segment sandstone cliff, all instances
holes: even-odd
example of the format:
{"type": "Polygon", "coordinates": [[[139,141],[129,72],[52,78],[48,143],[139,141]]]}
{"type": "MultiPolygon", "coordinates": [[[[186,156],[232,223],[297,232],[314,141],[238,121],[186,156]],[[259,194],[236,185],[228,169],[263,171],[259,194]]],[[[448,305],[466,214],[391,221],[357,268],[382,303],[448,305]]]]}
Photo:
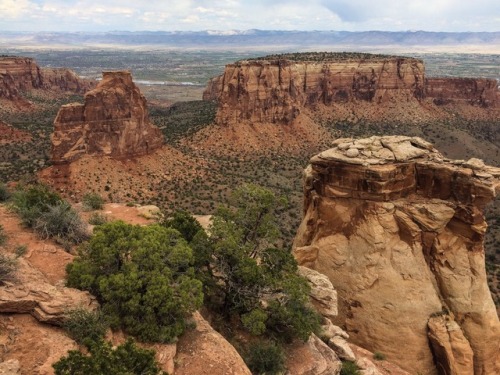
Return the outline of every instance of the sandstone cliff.
{"type": "Polygon", "coordinates": [[[487,226],[483,214],[484,207],[494,199],[500,187],[500,169],[486,166],[480,160],[458,161],[446,159],[427,142],[419,138],[393,136],[362,139],[341,139],[334,142],[335,147],[312,158],[305,172],[304,193],[304,217],[294,243],[294,254],[300,264],[315,269],[328,276],[338,293],[339,315],[336,322],[345,327],[353,342],[374,352],[382,352],[391,361],[414,373],[431,374],[464,374],[487,375],[500,373],[500,323],[487,285],[483,241],[487,226]]]}
{"type": "MultiPolygon", "coordinates": [[[[457,101],[487,107],[500,107],[500,96],[496,80],[463,78],[438,78],[426,79],[423,61],[411,58],[363,54],[308,53],[271,56],[254,60],[246,60],[227,65],[223,74],[210,80],[202,98],[206,100],[216,100],[219,104],[216,120],[220,125],[235,124],[242,122],[291,124],[304,109],[315,109],[324,105],[334,111],[333,104],[352,103],[372,103],[378,106],[396,106],[412,108],[408,103],[418,104],[421,111],[425,112],[429,110],[426,99],[435,104],[444,104],[457,101]]],[[[390,110],[386,117],[392,117],[390,110]]]]}
{"type": "Polygon", "coordinates": [[[293,121],[304,107],[313,107],[319,104],[328,105],[335,102],[343,102],[358,100],[380,103],[395,98],[405,100],[424,97],[424,66],[421,60],[410,58],[373,57],[347,58],[339,55],[319,61],[306,60],[295,61],[284,58],[277,58],[243,61],[227,65],[223,75],[211,80],[204,94],[204,99],[219,100],[219,109],[217,115],[217,123],[230,123],[245,120],[253,122],[289,123],[293,121]]]}
{"type": "Polygon", "coordinates": [[[19,100],[24,95],[35,89],[41,89],[60,92],[83,93],[91,88],[96,84],[92,81],[79,78],[73,71],[63,68],[40,68],[33,59],[22,57],[5,57],[0,57],[0,98],[11,100],[19,100]]]}
{"type": "Polygon", "coordinates": [[[146,100],[137,86],[133,83],[131,74],[127,71],[103,72],[103,78],[96,88],[86,93],[84,104],[75,103],[62,106],[58,113],[54,123],[54,131],[51,137],[52,143],[52,162],[58,164],[73,161],[87,154],[104,155],[116,158],[124,158],[145,155],[162,146],[164,141],[161,131],[151,123],[149,119],[146,100]]]}

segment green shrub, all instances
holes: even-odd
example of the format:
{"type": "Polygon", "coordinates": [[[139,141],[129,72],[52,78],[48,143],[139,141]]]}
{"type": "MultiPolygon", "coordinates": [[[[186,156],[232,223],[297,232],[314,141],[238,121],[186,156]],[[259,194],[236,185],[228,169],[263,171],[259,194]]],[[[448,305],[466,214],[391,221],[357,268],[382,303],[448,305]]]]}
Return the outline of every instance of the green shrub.
{"type": "Polygon", "coordinates": [[[259,335],[263,334],[266,330],[266,325],[265,323],[268,317],[265,311],[259,309],[255,309],[248,313],[241,316],[241,320],[243,325],[251,334],[255,335],[259,335]]]}
{"type": "Polygon", "coordinates": [[[180,234],[175,230],[156,225],[142,227],[126,224],[120,221],[115,221],[96,227],[92,239],[79,249],[79,255],[67,268],[68,277],[67,282],[68,286],[87,290],[97,297],[112,328],[120,328],[143,341],[170,342],[183,332],[186,327],[186,318],[202,304],[203,298],[201,282],[194,278],[192,251],[180,234]]]}
{"type": "Polygon", "coordinates": [[[9,199],[11,195],[5,184],[1,183],[0,184],[0,202],[4,202],[8,200],[9,199]]]}
{"type": "Polygon", "coordinates": [[[7,255],[1,252],[0,253],[0,284],[4,284],[5,281],[13,280],[12,279],[17,269],[17,264],[16,259],[11,258],[7,255]]]}
{"type": "Polygon", "coordinates": [[[196,234],[203,229],[196,219],[189,213],[185,211],[179,210],[175,211],[173,215],[162,222],[162,225],[166,227],[175,229],[180,232],[185,239],[189,242],[191,242],[196,234]]]}
{"type": "Polygon", "coordinates": [[[68,311],[66,320],[63,325],[63,326],[68,333],[70,337],[78,343],[83,345],[84,344],[88,346],[90,342],[96,342],[104,337],[109,326],[103,314],[99,311],[92,311],[81,308],[68,311]]]}
{"type": "Polygon", "coordinates": [[[384,354],[377,351],[375,353],[374,351],[373,358],[376,360],[385,360],[386,358],[386,356],[384,354]]]}
{"type": "Polygon", "coordinates": [[[155,360],[155,354],[153,350],[138,348],[130,338],[127,342],[113,349],[110,343],[101,340],[89,343],[88,348],[89,356],[75,350],[69,351],[67,356],[62,358],[57,362],[53,364],[55,375],[153,375],[167,374],[161,371],[155,360]]]}
{"type": "Polygon", "coordinates": [[[83,197],[83,208],[86,210],[100,210],[102,209],[104,204],[104,200],[99,194],[95,193],[86,193],[83,197]]]}
{"type": "Polygon", "coordinates": [[[343,363],[342,361],[342,366],[341,370],[340,375],[361,375],[360,369],[356,363],[349,361],[344,361],[343,363]]]}
{"type": "Polygon", "coordinates": [[[0,246],[2,246],[7,242],[7,238],[8,238],[6,234],[2,225],[0,223],[0,246]]]}
{"type": "Polygon", "coordinates": [[[50,207],[58,204],[63,201],[57,194],[53,192],[45,185],[39,184],[28,186],[23,186],[13,193],[12,206],[15,212],[17,212],[25,226],[33,227],[41,214],[48,211],[50,207]]]}
{"type": "Polygon", "coordinates": [[[100,225],[105,224],[108,220],[107,216],[97,212],[94,212],[90,217],[88,221],[90,225],[100,225]]]}
{"type": "Polygon", "coordinates": [[[269,374],[267,375],[282,373],[285,369],[285,355],[281,346],[273,342],[256,342],[251,345],[246,356],[245,361],[249,368],[253,374],[269,374]]]}
{"type": "Polygon", "coordinates": [[[18,245],[17,247],[16,245],[15,251],[16,257],[20,257],[24,255],[27,251],[27,245],[18,245]]]}
{"type": "Polygon", "coordinates": [[[47,210],[39,215],[34,224],[33,227],[36,233],[42,238],[50,238],[61,239],[76,244],[81,243],[90,237],[87,231],[87,226],[76,211],[72,208],[70,204],[65,201],[61,201],[54,205],[47,206],[47,210]]]}

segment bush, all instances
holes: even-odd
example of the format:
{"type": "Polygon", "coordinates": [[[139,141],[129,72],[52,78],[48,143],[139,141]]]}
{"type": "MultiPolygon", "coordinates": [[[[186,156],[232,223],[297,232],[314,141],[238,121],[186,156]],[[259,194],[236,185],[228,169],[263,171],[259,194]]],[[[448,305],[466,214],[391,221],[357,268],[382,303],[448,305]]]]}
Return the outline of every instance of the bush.
{"type": "Polygon", "coordinates": [[[283,349],[275,343],[271,342],[257,342],[251,345],[246,356],[245,361],[249,368],[253,374],[277,374],[285,370],[285,355],[283,349]]]}
{"type": "Polygon", "coordinates": [[[47,212],[51,206],[55,206],[63,201],[57,194],[53,192],[45,185],[39,184],[22,187],[13,194],[12,206],[15,212],[17,212],[25,226],[33,227],[36,221],[42,213],[47,212]]]}
{"type": "Polygon", "coordinates": [[[87,226],[82,220],[77,212],[66,201],[62,201],[54,205],[48,205],[46,211],[41,213],[36,220],[33,226],[36,233],[42,238],[53,238],[65,240],[75,244],[81,243],[90,237],[87,231],[87,226]]]}
{"type": "Polygon", "coordinates": [[[90,225],[100,225],[105,224],[108,220],[107,216],[97,212],[94,212],[90,217],[88,221],[90,225]]]}
{"type": "Polygon", "coordinates": [[[167,373],[160,370],[155,360],[155,354],[153,350],[138,348],[130,338],[127,342],[113,349],[110,343],[100,340],[93,342],[88,345],[88,349],[89,355],[85,355],[80,352],[75,350],[69,351],[67,356],[62,358],[57,362],[53,364],[55,375],[158,375],[167,373]]]}
{"type": "Polygon", "coordinates": [[[90,311],[82,308],[78,308],[67,312],[68,316],[67,319],[64,323],[63,326],[73,340],[82,345],[90,346],[90,342],[96,342],[104,337],[109,326],[103,314],[99,311],[90,311]]]}
{"type": "Polygon", "coordinates": [[[185,239],[189,242],[191,242],[196,234],[203,229],[196,219],[189,213],[185,211],[177,210],[179,211],[175,211],[173,215],[162,222],[162,225],[166,227],[175,229],[180,232],[185,239]]]}
{"type": "Polygon", "coordinates": [[[8,237],[7,236],[4,231],[4,229],[2,225],[0,223],[0,246],[3,246],[6,242],[8,237]]]}
{"type": "Polygon", "coordinates": [[[104,204],[104,200],[99,194],[95,193],[86,193],[83,197],[83,208],[86,210],[100,210],[102,209],[104,204]]]}
{"type": "Polygon", "coordinates": [[[183,332],[186,327],[186,318],[202,304],[203,298],[201,282],[194,278],[193,255],[186,242],[177,231],[157,225],[143,227],[126,224],[120,221],[114,221],[95,228],[91,241],[80,248],[79,255],[67,268],[68,277],[67,282],[68,286],[90,291],[100,301],[104,315],[108,318],[112,328],[120,328],[143,341],[170,342],[183,332]]]}
{"type": "Polygon", "coordinates": [[[340,375],[361,375],[360,369],[356,363],[349,361],[344,361],[343,363],[342,361],[342,366],[341,370],[340,375]]]}
{"type": "Polygon", "coordinates": [[[386,358],[386,356],[384,354],[377,351],[375,353],[374,351],[373,358],[376,360],[385,360],[386,358]]]}
{"type": "Polygon", "coordinates": [[[6,280],[7,281],[8,281],[12,279],[17,269],[17,264],[16,260],[11,258],[5,254],[4,253],[0,253],[0,284],[4,284],[6,280]]]}
{"type": "Polygon", "coordinates": [[[1,183],[0,184],[0,202],[4,202],[8,200],[9,199],[11,195],[5,184],[1,183]]]}

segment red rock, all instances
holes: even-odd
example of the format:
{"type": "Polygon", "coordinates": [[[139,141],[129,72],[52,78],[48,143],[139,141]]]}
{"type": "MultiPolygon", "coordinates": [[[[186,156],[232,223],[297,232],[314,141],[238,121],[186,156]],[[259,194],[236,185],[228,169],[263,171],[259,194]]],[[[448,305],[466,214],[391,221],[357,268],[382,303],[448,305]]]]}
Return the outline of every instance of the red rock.
{"type": "Polygon", "coordinates": [[[486,224],[483,211],[500,190],[500,168],[487,166],[477,160],[457,161],[446,159],[426,141],[416,137],[388,136],[358,140],[340,139],[334,142],[335,147],[313,157],[306,171],[304,186],[304,218],[294,241],[294,254],[299,263],[328,276],[338,294],[339,314],[334,323],[345,328],[352,342],[374,352],[381,352],[392,362],[413,373],[438,374],[436,362],[461,371],[450,373],[483,375],[500,373],[500,323],[488,287],[485,268],[484,239],[486,224]],[[445,311],[448,329],[431,322],[433,349],[429,346],[428,327],[429,319],[445,311]],[[347,157],[347,151],[353,148],[363,151],[356,157],[347,157]],[[473,354],[473,364],[469,351],[469,346],[473,354]]]}
{"type": "Polygon", "coordinates": [[[133,83],[131,74],[127,71],[104,72],[102,81],[92,90],[85,94],[85,104],[74,103],[62,106],[58,113],[54,123],[54,131],[51,137],[52,143],[52,162],[58,164],[74,161],[84,155],[103,155],[115,158],[128,158],[147,154],[162,146],[164,141],[161,131],[149,121],[146,99],[140,92],[139,88],[133,83]]]}

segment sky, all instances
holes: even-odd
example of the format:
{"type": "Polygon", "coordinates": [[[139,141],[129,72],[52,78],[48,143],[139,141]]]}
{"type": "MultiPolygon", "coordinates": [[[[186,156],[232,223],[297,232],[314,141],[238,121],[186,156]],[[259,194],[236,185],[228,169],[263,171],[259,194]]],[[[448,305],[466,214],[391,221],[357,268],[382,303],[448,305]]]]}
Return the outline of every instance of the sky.
{"type": "Polygon", "coordinates": [[[500,0],[274,0],[268,1],[258,0],[108,0],[0,0],[0,31],[155,31],[244,30],[252,29],[273,30],[326,30],[359,31],[377,30],[392,31],[420,30],[431,31],[500,31],[500,0]]]}

